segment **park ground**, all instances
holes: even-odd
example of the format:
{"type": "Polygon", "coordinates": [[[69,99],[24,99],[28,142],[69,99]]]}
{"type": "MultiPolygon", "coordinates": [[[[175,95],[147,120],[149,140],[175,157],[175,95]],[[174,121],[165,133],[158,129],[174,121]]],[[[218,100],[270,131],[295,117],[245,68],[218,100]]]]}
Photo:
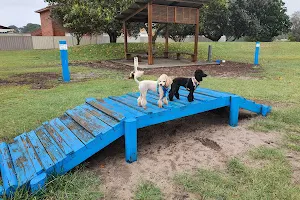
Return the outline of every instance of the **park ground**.
{"type": "MultiPolygon", "coordinates": [[[[200,60],[205,60],[208,45],[212,44],[214,59],[224,59],[226,63],[220,66],[199,66],[210,75],[203,83],[203,87],[235,93],[258,102],[273,106],[272,113],[266,118],[242,112],[239,127],[235,128],[228,127],[226,110],[205,113],[142,129],[138,131],[139,160],[131,165],[124,162],[124,142],[122,138],[109,146],[63,177],[54,177],[47,185],[47,189],[36,195],[30,195],[20,189],[13,199],[174,199],[178,200],[185,199],[300,199],[300,82],[300,45],[296,43],[262,43],[261,56],[261,66],[257,68],[252,67],[255,43],[200,43],[200,60]]],[[[0,114],[0,140],[9,141],[18,134],[35,128],[43,122],[59,116],[66,110],[84,102],[85,97],[94,97],[101,98],[133,91],[137,91],[136,82],[127,78],[131,69],[124,66],[115,65],[105,60],[122,58],[123,54],[122,44],[105,44],[70,48],[69,53],[72,82],[65,85],[61,80],[61,70],[58,50],[0,51],[0,114]]],[[[159,73],[191,75],[195,67],[185,68],[150,70],[146,71],[146,78],[155,79],[159,73]]],[[[170,46],[172,50],[189,51],[193,44],[185,43],[177,43],[170,46]]],[[[129,44],[130,51],[146,49],[145,44],[129,44]]],[[[163,44],[156,44],[159,52],[163,52],[163,44]]]]}

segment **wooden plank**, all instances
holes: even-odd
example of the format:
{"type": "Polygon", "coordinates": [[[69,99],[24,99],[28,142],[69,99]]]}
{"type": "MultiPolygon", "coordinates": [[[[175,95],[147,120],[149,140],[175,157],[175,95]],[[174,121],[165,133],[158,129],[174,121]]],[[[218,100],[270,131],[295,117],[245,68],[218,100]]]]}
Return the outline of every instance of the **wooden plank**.
{"type": "MultiPolygon", "coordinates": [[[[194,98],[201,101],[208,101],[217,99],[215,97],[207,96],[202,94],[196,93],[194,91],[194,98]]],[[[187,89],[180,88],[179,92],[182,97],[183,95],[186,99],[187,95],[188,97],[189,91],[185,90],[187,89]]]]}
{"type": "Polygon", "coordinates": [[[14,141],[14,142],[8,145],[11,155],[13,163],[16,173],[18,181],[19,186],[21,186],[27,182],[35,173],[35,169],[32,167],[32,163],[31,162],[25,155],[18,143],[18,141],[14,141]]]}
{"type": "Polygon", "coordinates": [[[129,19],[133,17],[142,11],[146,9],[148,5],[146,5],[148,4],[144,5],[140,8],[131,14],[126,18],[123,20],[124,22],[129,20],[129,19]]]}
{"type": "Polygon", "coordinates": [[[83,106],[82,104],[82,108],[83,108],[87,111],[91,113],[91,114],[95,116],[102,121],[108,125],[112,127],[114,127],[120,123],[120,122],[100,111],[96,109],[88,104],[84,104],[83,106]]]}
{"type": "Polygon", "coordinates": [[[37,155],[37,156],[40,160],[42,164],[44,169],[49,173],[51,173],[53,169],[54,163],[50,156],[48,154],[46,150],[42,144],[34,131],[30,131],[32,132],[27,133],[27,142],[34,150],[37,155]]]}
{"type": "Polygon", "coordinates": [[[106,104],[109,104],[109,106],[112,106],[114,110],[119,111],[117,112],[122,112],[125,117],[128,118],[135,118],[143,116],[147,115],[146,114],[142,112],[136,110],[136,109],[126,106],[123,104],[119,102],[108,98],[105,98],[103,99],[106,104]]]}
{"type": "MultiPolygon", "coordinates": [[[[147,102],[151,103],[152,105],[157,106],[158,97],[157,100],[153,98],[147,98],[147,102]]],[[[137,98],[139,97],[139,93],[130,93],[126,94],[136,99],[137,98]]],[[[169,104],[170,105],[167,105],[163,104],[163,107],[168,109],[172,109],[173,107],[173,106],[169,104]]]]}
{"type": "Polygon", "coordinates": [[[113,110],[112,111],[113,107],[106,107],[109,106],[102,101],[104,100],[98,99],[94,99],[92,100],[88,100],[87,103],[97,109],[106,114],[119,121],[122,121],[124,118],[123,114],[119,112],[117,112],[113,110]]]}
{"type": "Polygon", "coordinates": [[[231,95],[224,93],[208,89],[200,87],[198,87],[195,91],[195,93],[204,94],[202,95],[210,96],[215,98],[226,97],[230,97],[231,95]]]}
{"type": "Polygon", "coordinates": [[[150,114],[154,112],[152,111],[156,111],[150,108],[149,110],[149,108],[145,109],[141,107],[140,108],[137,104],[137,101],[132,101],[134,100],[127,99],[121,96],[118,97],[109,97],[109,98],[119,102],[125,105],[135,109],[138,111],[143,112],[147,114],[150,114]]]}
{"type": "Polygon", "coordinates": [[[126,19],[123,23],[124,38],[124,47],[125,59],[127,59],[128,49],[128,37],[127,32],[126,21],[126,19]]]}
{"type": "Polygon", "coordinates": [[[191,103],[183,107],[179,108],[175,108],[171,110],[157,114],[153,114],[153,116],[149,116],[149,117],[144,119],[140,119],[138,123],[138,128],[141,128],[161,123],[188,116],[204,112],[223,107],[230,105],[230,99],[228,98],[218,98],[218,99],[210,101],[199,103],[194,103],[196,104],[191,103]]]}
{"type": "MultiPolygon", "coordinates": [[[[178,99],[175,97],[174,97],[172,102],[180,103],[185,105],[194,104],[192,105],[197,104],[202,103],[200,102],[196,100],[195,100],[192,102],[188,102],[187,98],[182,98],[178,99]]],[[[157,95],[157,94],[151,91],[147,92],[152,95],[157,95]]]]}
{"type": "MultiPolygon", "coordinates": [[[[51,159],[55,164],[56,165],[55,167],[57,171],[57,168],[58,164],[62,162],[66,157],[66,156],[64,153],[55,142],[52,138],[47,135],[49,135],[45,129],[44,127],[40,127],[35,131],[37,136],[41,142],[51,159]]],[[[60,171],[56,172],[59,173],[59,172],[60,171]]]]}
{"type": "MultiPolygon", "coordinates": [[[[173,107],[181,107],[185,106],[185,104],[177,102],[171,101],[169,101],[169,105],[171,105],[173,107]]],[[[147,98],[149,98],[157,100],[159,99],[158,95],[155,93],[149,93],[148,91],[147,96],[147,98]]]]}
{"type": "Polygon", "coordinates": [[[50,121],[50,125],[54,128],[63,139],[74,152],[77,151],[85,146],[68,128],[57,118],[50,121]]]}
{"type": "Polygon", "coordinates": [[[72,110],[68,110],[66,113],[70,116],[79,124],[89,132],[95,136],[96,137],[108,131],[108,130],[112,128],[100,120],[99,119],[83,109],[79,108],[81,107],[76,107],[76,108],[72,110]]]}
{"type": "Polygon", "coordinates": [[[152,36],[152,21],[153,17],[152,15],[153,9],[152,2],[151,0],[148,4],[148,63],[149,65],[153,65],[153,53],[152,36]]]}
{"type": "MultiPolygon", "coordinates": [[[[147,109],[152,109],[153,111],[151,112],[155,113],[165,111],[165,108],[159,108],[157,102],[153,104],[149,103],[151,104],[147,104],[147,109]]],[[[123,95],[122,97],[132,101],[135,102],[137,101],[137,98],[133,97],[129,95],[123,95]]],[[[147,100],[148,102],[148,99],[147,100]]]]}
{"type": "Polygon", "coordinates": [[[65,126],[76,135],[79,140],[86,145],[90,142],[95,138],[92,134],[87,131],[80,125],[76,122],[69,116],[66,114],[64,114],[60,119],[65,126]]]}
{"type": "Polygon", "coordinates": [[[31,161],[31,164],[32,162],[34,169],[35,167],[36,175],[37,175],[41,174],[44,170],[44,168],[40,159],[36,153],[32,145],[31,143],[30,145],[30,141],[26,134],[25,133],[21,135],[20,136],[15,138],[16,141],[17,139],[21,147],[22,146],[23,146],[23,150],[24,154],[28,155],[28,157],[31,161]]]}
{"type": "Polygon", "coordinates": [[[12,158],[9,149],[8,145],[6,143],[2,142],[0,145],[0,168],[1,170],[2,180],[5,192],[8,194],[12,191],[14,191],[18,186],[18,184],[15,170],[13,164],[12,158]]]}
{"type": "Polygon", "coordinates": [[[70,146],[66,143],[66,139],[65,141],[62,136],[56,131],[57,130],[48,123],[50,122],[46,122],[42,124],[51,137],[65,154],[68,155],[74,152],[70,146]]]}
{"type": "Polygon", "coordinates": [[[199,9],[197,9],[196,16],[195,15],[196,19],[195,34],[195,39],[194,43],[195,41],[194,48],[194,53],[193,62],[197,62],[198,60],[198,45],[199,29],[199,9]]]}

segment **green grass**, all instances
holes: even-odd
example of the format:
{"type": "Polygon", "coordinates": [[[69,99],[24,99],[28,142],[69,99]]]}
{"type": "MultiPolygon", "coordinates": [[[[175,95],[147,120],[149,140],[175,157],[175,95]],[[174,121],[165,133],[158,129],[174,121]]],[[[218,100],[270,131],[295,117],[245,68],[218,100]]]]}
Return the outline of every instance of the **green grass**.
{"type": "Polygon", "coordinates": [[[300,187],[294,185],[291,181],[291,175],[292,173],[291,168],[285,159],[281,150],[262,148],[260,148],[251,152],[253,159],[266,159],[271,161],[267,165],[257,168],[247,166],[238,159],[234,158],[228,162],[226,171],[218,171],[199,169],[196,173],[190,174],[181,174],[175,177],[175,182],[184,187],[186,191],[196,194],[201,199],[233,199],[248,200],[263,199],[284,200],[299,199],[300,195],[300,187]]]}
{"type": "Polygon", "coordinates": [[[13,198],[5,198],[3,199],[20,200],[63,200],[67,199],[72,200],[88,200],[95,199],[95,200],[103,198],[103,194],[99,187],[100,183],[100,179],[98,175],[94,172],[86,170],[82,167],[78,167],[77,169],[70,172],[63,176],[55,177],[51,178],[46,185],[47,190],[43,191],[39,191],[38,193],[33,195],[29,194],[26,189],[18,189],[13,198]]]}
{"type": "Polygon", "coordinates": [[[138,187],[135,193],[135,200],[162,200],[163,198],[163,196],[161,191],[154,183],[147,181],[143,181],[138,187]]]}
{"type": "MultiPolygon", "coordinates": [[[[245,97],[272,105],[273,109],[271,115],[266,118],[256,118],[250,126],[253,130],[268,132],[273,131],[285,133],[284,146],[292,150],[300,151],[300,91],[300,69],[300,43],[273,43],[262,43],[261,56],[262,72],[259,79],[222,78],[210,77],[203,82],[202,86],[218,90],[235,93],[245,97]]],[[[56,86],[48,90],[32,90],[29,85],[19,86],[0,86],[0,140],[8,141],[21,133],[29,131],[37,127],[43,122],[59,116],[69,109],[84,102],[85,97],[93,97],[100,98],[112,95],[118,95],[137,90],[135,82],[124,78],[128,75],[113,70],[93,69],[81,66],[71,66],[70,69],[73,74],[82,73],[86,74],[95,73],[100,75],[92,79],[83,81],[74,81],[68,84],[55,80],[48,81],[56,86]]],[[[199,170],[192,179],[186,179],[186,184],[193,183],[195,188],[210,197],[221,197],[225,195],[233,199],[237,195],[243,199],[252,197],[264,199],[271,198],[273,194],[277,194],[285,200],[298,192],[290,183],[290,169],[286,162],[279,159],[280,155],[271,150],[261,149],[261,152],[251,153],[255,159],[271,159],[273,164],[260,169],[251,169],[236,159],[229,163],[227,173],[204,170],[199,170]],[[205,177],[203,186],[196,184],[205,177]],[[268,179],[267,175],[271,177],[271,181],[262,180],[262,176],[268,179]],[[244,176],[235,176],[242,172],[244,176]],[[278,188],[278,192],[273,192],[274,188],[278,188]],[[242,187],[243,183],[250,188],[242,187]],[[276,180],[281,183],[269,182],[276,180]],[[256,182],[257,188],[251,181],[256,182]],[[235,181],[242,183],[238,186],[235,181]],[[286,197],[280,196],[284,194],[288,195],[286,197]],[[270,173],[272,168],[274,174],[270,173]],[[278,181],[281,177],[283,181],[278,181]]],[[[52,72],[61,74],[59,50],[27,50],[25,51],[0,51],[0,80],[15,80],[14,75],[38,72],[52,72]]],[[[199,43],[199,55],[201,60],[206,60],[208,44],[213,46],[213,59],[221,59],[249,63],[253,62],[255,43],[244,43],[199,43]]],[[[87,61],[96,61],[123,58],[123,44],[102,44],[69,48],[69,58],[70,62],[87,61]]],[[[51,195],[59,195],[58,199],[67,199],[65,195],[73,192],[72,188],[68,189],[68,181],[58,178],[56,184],[47,188],[51,188],[41,197],[51,199],[51,195]],[[61,191],[55,194],[56,190],[61,191]]],[[[193,43],[170,43],[170,51],[192,51],[193,43]]],[[[130,51],[147,50],[147,44],[129,44],[130,51]]],[[[91,179],[87,179],[88,184],[82,184],[82,191],[89,188],[95,181],[91,179]]],[[[79,170],[78,174],[70,174],[69,178],[76,177],[85,176],[83,172],[79,170]]],[[[156,44],[159,54],[163,53],[164,44],[156,44]]],[[[24,196],[21,194],[14,199],[39,198],[30,196],[24,196]]],[[[77,199],[78,195],[68,199],[77,199]]],[[[140,194],[148,194],[146,190],[140,194]]],[[[100,186],[97,180],[95,186],[100,186]]],[[[89,199],[99,199],[93,196],[89,199]]],[[[189,186],[193,189],[193,185],[189,186]]]]}

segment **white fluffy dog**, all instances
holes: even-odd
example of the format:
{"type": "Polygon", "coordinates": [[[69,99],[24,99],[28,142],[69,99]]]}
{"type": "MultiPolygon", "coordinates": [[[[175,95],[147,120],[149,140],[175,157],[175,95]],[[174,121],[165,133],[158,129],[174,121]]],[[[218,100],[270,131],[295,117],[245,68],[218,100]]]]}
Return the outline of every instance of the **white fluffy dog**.
{"type": "Polygon", "coordinates": [[[136,82],[138,83],[139,87],[140,95],[138,99],[137,98],[138,105],[146,109],[147,102],[146,97],[148,90],[151,90],[158,93],[159,95],[158,105],[161,109],[162,107],[164,102],[167,106],[168,102],[166,95],[166,91],[167,92],[172,83],[172,79],[165,74],[163,74],[159,77],[157,81],[148,80],[140,81],[137,79],[140,77],[144,74],[144,71],[138,71],[136,68],[134,73],[132,71],[130,76],[133,76],[136,82]]]}

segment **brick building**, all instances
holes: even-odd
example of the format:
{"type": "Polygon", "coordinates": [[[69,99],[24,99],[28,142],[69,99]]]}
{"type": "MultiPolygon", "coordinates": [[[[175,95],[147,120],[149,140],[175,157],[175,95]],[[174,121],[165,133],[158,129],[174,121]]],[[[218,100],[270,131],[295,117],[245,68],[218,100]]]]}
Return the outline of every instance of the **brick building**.
{"type": "Polygon", "coordinates": [[[32,33],[32,35],[51,36],[65,36],[66,34],[66,30],[57,22],[53,19],[51,17],[50,6],[46,7],[36,11],[35,12],[40,14],[41,22],[41,31],[37,31],[32,33]]]}

